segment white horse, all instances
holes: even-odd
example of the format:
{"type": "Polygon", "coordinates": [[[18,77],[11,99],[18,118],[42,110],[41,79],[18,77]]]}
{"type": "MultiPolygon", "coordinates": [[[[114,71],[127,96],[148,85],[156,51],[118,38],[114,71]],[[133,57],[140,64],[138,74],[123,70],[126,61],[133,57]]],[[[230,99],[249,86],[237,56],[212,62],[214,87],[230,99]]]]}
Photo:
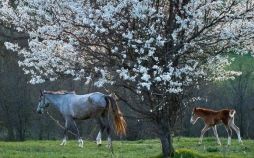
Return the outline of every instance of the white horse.
{"type": "Polygon", "coordinates": [[[62,143],[59,145],[65,145],[67,141],[67,133],[71,128],[75,129],[75,133],[77,134],[78,139],[79,147],[83,147],[83,141],[80,136],[79,131],[75,122],[75,120],[85,120],[91,118],[97,119],[100,129],[96,139],[97,145],[101,145],[101,135],[105,128],[108,136],[108,147],[112,149],[111,131],[109,118],[107,114],[112,114],[116,135],[122,135],[126,134],[126,123],[120,110],[113,97],[99,92],[96,92],[83,95],[78,95],[74,92],[60,91],[41,91],[40,99],[38,104],[37,111],[39,113],[43,113],[45,108],[50,104],[57,108],[63,116],[65,120],[65,124],[64,137],[62,143]]]}

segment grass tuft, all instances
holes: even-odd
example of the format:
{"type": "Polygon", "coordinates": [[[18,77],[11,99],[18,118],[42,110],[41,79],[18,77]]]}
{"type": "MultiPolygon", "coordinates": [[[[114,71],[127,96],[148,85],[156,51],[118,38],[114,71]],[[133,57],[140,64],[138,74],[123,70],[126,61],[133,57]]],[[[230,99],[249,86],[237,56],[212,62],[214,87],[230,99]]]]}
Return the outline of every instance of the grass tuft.
{"type": "Polygon", "coordinates": [[[219,152],[221,150],[217,147],[209,147],[205,150],[208,152],[219,152]]]}

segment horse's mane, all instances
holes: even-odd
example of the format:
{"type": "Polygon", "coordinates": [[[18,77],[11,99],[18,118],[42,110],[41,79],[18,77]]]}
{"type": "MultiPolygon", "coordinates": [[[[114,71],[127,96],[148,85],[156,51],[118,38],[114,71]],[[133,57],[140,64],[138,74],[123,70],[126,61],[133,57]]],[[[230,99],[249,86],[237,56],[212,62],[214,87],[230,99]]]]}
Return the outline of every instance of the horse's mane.
{"type": "Polygon", "coordinates": [[[45,91],[42,93],[47,94],[58,94],[62,95],[67,94],[76,94],[76,92],[74,91],[58,90],[60,91],[45,91]]]}
{"type": "Polygon", "coordinates": [[[196,110],[203,111],[211,111],[216,112],[216,110],[211,109],[203,107],[196,107],[196,110]]]}
{"type": "Polygon", "coordinates": [[[212,109],[200,107],[197,107],[195,111],[196,112],[200,113],[200,112],[207,115],[208,114],[213,113],[217,113],[218,111],[212,109]]]}

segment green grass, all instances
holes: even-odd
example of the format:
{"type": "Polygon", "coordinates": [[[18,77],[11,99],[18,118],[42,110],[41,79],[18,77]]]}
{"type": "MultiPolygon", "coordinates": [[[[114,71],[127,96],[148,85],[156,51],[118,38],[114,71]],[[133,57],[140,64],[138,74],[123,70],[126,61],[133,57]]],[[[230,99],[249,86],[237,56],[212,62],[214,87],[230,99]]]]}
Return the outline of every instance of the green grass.
{"type": "MultiPolygon", "coordinates": [[[[59,145],[61,141],[36,141],[14,142],[0,142],[0,158],[67,158],[106,158],[110,157],[119,158],[161,158],[161,148],[159,140],[139,140],[137,141],[113,141],[114,149],[114,157],[106,147],[106,143],[105,141],[101,147],[96,146],[95,142],[90,141],[86,141],[84,148],[78,148],[76,141],[68,141],[66,146],[63,147],[59,145]]],[[[205,138],[202,145],[197,144],[199,138],[176,137],[178,138],[174,138],[174,146],[176,150],[175,158],[242,158],[253,158],[254,152],[254,140],[244,140],[244,145],[238,144],[237,140],[232,140],[232,146],[226,146],[227,140],[225,139],[221,139],[223,144],[221,147],[217,145],[214,138],[205,138]]]]}
{"type": "Polygon", "coordinates": [[[174,139],[175,145],[174,147],[179,154],[184,153],[194,155],[195,158],[246,158],[253,158],[254,156],[254,141],[252,140],[243,140],[243,145],[239,144],[237,140],[233,139],[232,142],[231,146],[227,146],[227,139],[223,138],[221,139],[222,145],[222,146],[217,145],[215,138],[204,138],[203,143],[202,145],[198,145],[198,138],[186,138],[180,137],[174,139]]]}

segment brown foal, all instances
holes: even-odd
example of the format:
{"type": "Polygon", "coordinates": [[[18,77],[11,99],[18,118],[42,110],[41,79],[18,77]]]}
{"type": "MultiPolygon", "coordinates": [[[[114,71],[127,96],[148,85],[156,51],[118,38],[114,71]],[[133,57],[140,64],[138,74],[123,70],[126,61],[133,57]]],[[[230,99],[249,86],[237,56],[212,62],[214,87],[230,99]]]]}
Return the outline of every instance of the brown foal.
{"type": "Polygon", "coordinates": [[[202,142],[203,136],[211,127],[213,130],[214,134],[217,139],[217,142],[220,146],[221,144],[221,143],[218,136],[217,129],[216,125],[223,123],[228,134],[228,145],[232,144],[231,143],[232,129],[235,131],[238,137],[238,139],[239,143],[243,143],[242,142],[239,129],[234,123],[234,116],[236,111],[233,109],[224,109],[217,111],[205,108],[203,108],[195,107],[194,109],[193,107],[192,115],[190,121],[193,125],[194,125],[199,118],[201,118],[204,120],[205,126],[202,130],[199,142],[200,145],[202,142]]]}

